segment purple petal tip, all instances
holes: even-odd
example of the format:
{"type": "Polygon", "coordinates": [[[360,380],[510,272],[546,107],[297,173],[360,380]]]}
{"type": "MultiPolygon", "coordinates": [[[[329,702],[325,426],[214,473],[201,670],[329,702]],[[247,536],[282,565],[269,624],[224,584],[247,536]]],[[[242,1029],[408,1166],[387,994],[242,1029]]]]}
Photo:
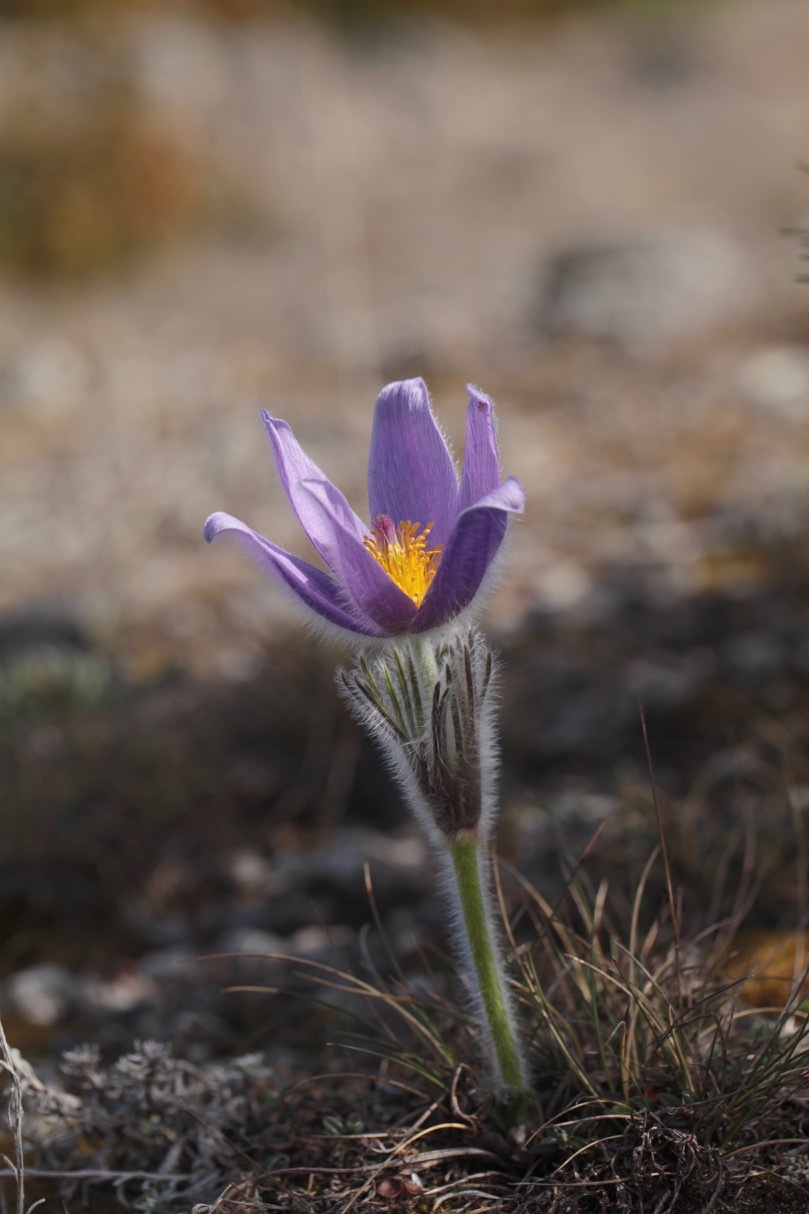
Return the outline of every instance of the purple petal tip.
{"type": "Polygon", "coordinates": [[[204,525],[203,534],[206,543],[211,544],[216,537],[220,529],[218,521],[219,514],[212,514],[206,521],[204,525]]]}
{"type": "Polygon", "coordinates": [[[467,384],[466,389],[470,402],[476,403],[480,409],[484,408],[493,409],[493,404],[491,398],[480,390],[474,384],[467,384]]]}
{"type": "Polygon", "coordinates": [[[523,512],[525,507],[526,499],[526,494],[521,482],[514,477],[508,477],[503,484],[504,491],[508,487],[509,492],[503,494],[503,503],[504,507],[515,512],[523,512]]]}

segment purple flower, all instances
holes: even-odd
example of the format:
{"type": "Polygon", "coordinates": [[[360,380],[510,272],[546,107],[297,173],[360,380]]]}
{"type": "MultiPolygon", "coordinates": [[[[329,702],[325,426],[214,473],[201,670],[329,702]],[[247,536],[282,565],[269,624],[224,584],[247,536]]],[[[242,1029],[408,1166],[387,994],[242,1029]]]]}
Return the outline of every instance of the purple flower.
{"type": "Polygon", "coordinates": [[[302,450],[287,423],[262,413],[281,481],[300,523],[327,566],[329,573],[287,552],[225,512],[209,516],[203,532],[208,543],[228,534],[321,619],[359,636],[382,638],[427,631],[448,624],[473,603],[502,544],[510,514],[524,510],[524,489],[513,476],[501,482],[492,402],[470,386],[465,457],[459,480],[450,452],[435,420],[423,379],[388,384],[377,399],[368,469],[370,528],[353,511],[344,496],[302,450]]]}

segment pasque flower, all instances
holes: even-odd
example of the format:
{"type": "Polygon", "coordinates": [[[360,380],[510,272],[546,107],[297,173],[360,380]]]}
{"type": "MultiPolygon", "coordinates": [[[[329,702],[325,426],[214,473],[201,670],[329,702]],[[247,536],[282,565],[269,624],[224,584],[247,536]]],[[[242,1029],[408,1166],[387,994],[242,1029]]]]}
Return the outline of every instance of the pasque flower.
{"type": "Polygon", "coordinates": [[[304,452],[287,423],[261,411],[281,481],[301,525],[328,568],[328,573],[278,546],[229,514],[215,512],[204,524],[207,542],[229,535],[321,619],[359,636],[381,638],[424,633],[448,624],[468,608],[478,594],[503,542],[510,515],[524,510],[524,490],[513,476],[501,481],[492,402],[470,386],[465,453],[460,477],[431,409],[426,386],[421,378],[389,384],[377,398],[368,468],[370,524],[363,523],[345,497],[304,452]]]}
{"type": "Polygon", "coordinates": [[[525,494],[512,476],[501,482],[492,402],[470,386],[465,451],[460,477],[432,412],[424,381],[415,379],[388,385],[377,398],[368,468],[369,524],[362,522],[343,495],[301,448],[287,423],[262,413],[282,484],[299,521],[329,572],[289,553],[229,514],[214,513],[204,525],[207,542],[229,535],[320,619],[355,636],[376,639],[376,658],[356,657],[354,668],[337,674],[350,710],[382,748],[408,803],[423,823],[446,875],[459,956],[488,1047],[491,1074],[497,1094],[519,1098],[514,1112],[531,1087],[503,964],[491,890],[489,846],[494,825],[497,749],[493,717],[493,656],[481,634],[459,619],[477,598],[502,544],[511,515],[523,511],[525,494]]]}

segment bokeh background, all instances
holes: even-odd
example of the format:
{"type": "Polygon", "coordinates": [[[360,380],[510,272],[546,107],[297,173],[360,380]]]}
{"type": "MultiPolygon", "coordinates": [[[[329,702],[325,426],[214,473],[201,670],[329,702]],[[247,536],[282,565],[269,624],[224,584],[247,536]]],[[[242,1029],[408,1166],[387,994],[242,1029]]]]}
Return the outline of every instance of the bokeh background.
{"type": "Polygon", "coordinates": [[[803,893],[794,869],[795,828],[809,803],[804,760],[809,662],[806,525],[809,514],[809,288],[801,286],[801,226],[809,211],[808,7],[804,0],[442,3],[270,3],[263,0],[0,0],[0,966],[3,1008],[30,1049],[57,1044],[90,1025],[112,1048],[138,1032],[185,1033],[199,1048],[228,1048],[241,1028],[186,960],[204,950],[259,951],[274,946],[328,956],[326,925],[351,933],[367,914],[361,863],[373,858],[396,944],[406,951],[428,920],[441,927],[422,844],[331,690],[334,652],[313,645],[285,599],[234,548],[205,549],[201,523],[216,508],[234,513],[301,555],[309,555],[272,470],[257,416],[260,406],[289,420],[306,448],[365,514],[364,477],[374,396],[387,380],[424,374],[448,434],[461,445],[468,380],[498,401],[504,470],[524,480],[530,505],[511,535],[511,564],[489,607],[488,627],[504,652],[504,852],[552,889],[563,859],[602,821],[610,871],[627,872],[654,832],[637,710],[645,705],[660,786],[672,805],[674,863],[699,916],[720,911],[726,894],[713,880],[753,818],[765,820],[763,920],[795,919],[803,893]]]}

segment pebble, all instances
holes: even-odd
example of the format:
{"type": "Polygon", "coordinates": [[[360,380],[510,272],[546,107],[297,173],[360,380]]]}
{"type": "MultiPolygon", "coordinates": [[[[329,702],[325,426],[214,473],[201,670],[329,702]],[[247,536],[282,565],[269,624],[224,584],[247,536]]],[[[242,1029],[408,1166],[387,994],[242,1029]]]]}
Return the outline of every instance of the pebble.
{"type": "Polygon", "coordinates": [[[71,652],[86,651],[89,647],[89,639],[83,626],[70,612],[56,604],[32,603],[25,609],[0,616],[0,663],[15,658],[23,651],[34,649],[64,649],[71,652]]]}
{"type": "Polygon", "coordinates": [[[634,353],[657,349],[674,341],[694,337],[739,316],[740,301],[751,297],[751,273],[741,248],[726,236],[708,230],[672,230],[660,229],[646,234],[606,235],[564,246],[548,258],[543,268],[539,307],[539,330],[546,335],[610,340],[634,353]]]}
{"type": "Polygon", "coordinates": [[[259,959],[268,958],[273,955],[280,955],[288,952],[287,943],[283,936],[252,927],[237,927],[229,930],[218,938],[214,949],[214,953],[244,957],[254,956],[259,959]]]}
{"type": "Polygon", "coordinates": [[[317,889],[338,898],[354,899],[365,898],[365,867],[369,864],[374,885],[386,903],[410,896],[426,884],[427,844],[417,835],[390,836],[366,829],[347,829],[325,847],[287,854],[282,858],[280,871],[289,886],[317,889]]]}
{"type": "Polygon", "coordinates": [[[223,866],[225,874],[231,881],[237,894],[250,898],[266,898],[276,896],[282,892],[282,886],[268,859],[255,849],[243,847],[235,850],[225,857],[223,866]]]}
{"type": "Polygon", "coordinates": [[[53,421],[82,403],[89,390],[90,370],[86,359],[76,345],[64,338],[56,336],[42,339],[23,352],[14,360],[0,368],[0,407],[23,410],[35,419],[48,422],[53,421]]]}
{"type": "Polygon", "coordinates": [[[805,422],[809,416],[809,352],[804,346],[783,346],[766,347],[744,358],[736,374],[736,384],[744,400],[755,409],[790,422],[805,422]]]}
{"type": "Polygon", "coordinates": [[[18,971],[7,980],[2,991],[2,1002],[19,1017],[31,1024],[44,1027],[55,1025],[65,1018],[76,1001],[78,993],[76,980],[67,970],[57,964],[41,964],[18,971]]]}
{"type": "Polygon", "coordinates": [[[91,977],[84,980],[80,987],[82,1001],[86,1006],[85,1010],[90,1010],[100,1016],[106,1013],[126,1013],[155,1002],[158,992],[157,983],[140,968],[130,965],[117,975],[110,979],[91,977]]]}

